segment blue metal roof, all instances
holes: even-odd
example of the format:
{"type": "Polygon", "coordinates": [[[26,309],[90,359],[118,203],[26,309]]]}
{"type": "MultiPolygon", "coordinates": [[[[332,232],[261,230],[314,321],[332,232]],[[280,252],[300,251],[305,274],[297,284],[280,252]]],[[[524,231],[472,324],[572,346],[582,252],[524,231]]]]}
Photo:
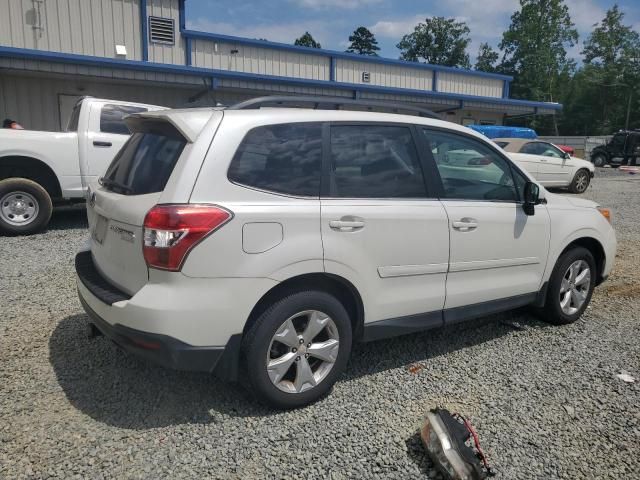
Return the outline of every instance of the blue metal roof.
{"type": "Polygon", "coordinates": [[[489,103],[499,105],[560,110],[563,106],[559,104],[502,98],[476,96],[427,90],[419,90],[371,85],[346,83],[327,80],[317,80],[248,73],[235,71],[212,69],[191,66],[109,58],[11,47],[0,47],[0,57],[17,58],[29,60],[51,61],[51,62],[126,69],[130,70],[149,71],[189,75],[210,78],[226,78],[240,80],[247,80],[303,86],[402,95],[411,95],[452,100],[489,103]]]}
{"type": "Polygon", "coordinates": [[[433,71],[437,71],[504,80],[509,82],[513,80],[511,76],[465,69],[394,59],[385,58],[338,51],[293,45],[265,40],[260,40],[221,34],[196,31],[186,29],[181,32],[184,37],[204,40],[229,42],[257,47],[284,50],[333,58],[342,58],[354,61],[358,61],[381,64],[388,64],[412,68],[427,69],[433,71]]]}

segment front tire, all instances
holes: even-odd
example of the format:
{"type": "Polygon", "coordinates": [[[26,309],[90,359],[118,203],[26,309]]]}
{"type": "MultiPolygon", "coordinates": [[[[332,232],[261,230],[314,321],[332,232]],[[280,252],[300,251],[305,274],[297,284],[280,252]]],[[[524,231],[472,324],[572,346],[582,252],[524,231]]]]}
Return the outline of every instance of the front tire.
{"type": "Polygon", "coordinates": [[[591,176],[589,171],[585,169],[581,169],[576,173],[572,182],[569,187],[569,190],[571,193],[580,194],[584,193],[587,189],[590,183],[591,176]]]}
{"type": "Polygon", "coordinates": [[[53,206],[50,196],[42,186],[31,180],[24,178],[13,178],[0,181],[0,233],[7,235],[29,235],[37,232],[45,228],[51,218],[53,206]]]}
{"type": "Polygon", "coordinates": [[[605,155],[603,154],[595,154],[591,159],[592,163],[597,167],[604,167],[607,163],[607,159],[605,155]]]}
{"type": "Polygon", "coordinates": [[[320,291],[305,291],[290,295],[274,303],[261,315],[248,331],[243,341],[243,350],[247,371],[247,379],[259,401],[280,409],[289,409],[303,406],[316,401],[328,393],[346,367],[351,351],[352,335],[350,319],[343,305],[333,295],[320,291]]]}
{"type": "Polygon", "coordinates": [[[582,247],[576,247],[562,254],[555,266],[549,281],[546,299],[543,311],[545,320],[556,325],[569,324],[578,320],[588,305],[594,290],[597,271],[595,261],[592,254],[586,249],[582,247]]]}

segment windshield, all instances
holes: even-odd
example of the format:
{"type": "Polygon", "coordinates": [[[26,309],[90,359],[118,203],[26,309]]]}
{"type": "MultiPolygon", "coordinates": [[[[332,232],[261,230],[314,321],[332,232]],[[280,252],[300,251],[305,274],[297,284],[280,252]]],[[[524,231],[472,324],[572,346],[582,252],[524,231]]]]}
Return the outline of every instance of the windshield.
{"type": "Polygon", "coordinates": [[[100,183],[108,190],[127,195],[141,195],[150,193],[161,192],[164,188],[182,151],[186,145],[186,141],[182,136],[156,133],[134,133],[117,154],[100,183]]]}

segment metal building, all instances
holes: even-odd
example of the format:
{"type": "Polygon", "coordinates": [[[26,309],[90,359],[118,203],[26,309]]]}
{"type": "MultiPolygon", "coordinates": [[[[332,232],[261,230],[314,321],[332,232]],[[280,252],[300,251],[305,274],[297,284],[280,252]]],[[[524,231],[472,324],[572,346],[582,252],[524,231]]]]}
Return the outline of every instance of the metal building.
{"type": "Polygon", "coordinates": [[[0,0],[0,118],[12,117],[29,129],[63,130],[72,107],[79,97],[88,95],[178,107],[232,102],[264,94],[327,95],[420,103],[458,123],[501,124],[505,117],[538,114],[553,114],[562,108],[559,104],[509,99],[509,76],[387,59],[188,30],[185,25],[185,0],[0,0]]]}

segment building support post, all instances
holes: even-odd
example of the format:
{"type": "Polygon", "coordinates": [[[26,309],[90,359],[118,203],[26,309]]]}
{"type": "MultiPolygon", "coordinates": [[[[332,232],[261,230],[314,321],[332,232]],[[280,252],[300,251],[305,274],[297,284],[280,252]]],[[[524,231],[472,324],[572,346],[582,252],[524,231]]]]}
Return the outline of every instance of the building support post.
{"type": "Polygon", "coordinates": [[[147,0],[140,0],[140,13],[141,35],[141,43],[142,57],[142,61],[148,61],[148,28],[147,5],[147,0]]]}

